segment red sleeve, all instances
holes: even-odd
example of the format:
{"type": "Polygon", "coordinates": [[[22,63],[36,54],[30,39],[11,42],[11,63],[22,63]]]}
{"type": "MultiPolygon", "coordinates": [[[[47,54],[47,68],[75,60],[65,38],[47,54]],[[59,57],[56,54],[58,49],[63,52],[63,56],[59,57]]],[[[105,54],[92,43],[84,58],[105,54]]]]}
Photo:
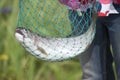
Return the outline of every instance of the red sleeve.
{"type": "Polygon", "coordinates": [[[114,3],[119,4],[120,4],[120,0],[113,0],[114,3]]]}
{"type": "Polygon", "coordinates": [[[84,5],[85,5],[94,1],[96,0],[79,0],[80,3],[84,5]]]}

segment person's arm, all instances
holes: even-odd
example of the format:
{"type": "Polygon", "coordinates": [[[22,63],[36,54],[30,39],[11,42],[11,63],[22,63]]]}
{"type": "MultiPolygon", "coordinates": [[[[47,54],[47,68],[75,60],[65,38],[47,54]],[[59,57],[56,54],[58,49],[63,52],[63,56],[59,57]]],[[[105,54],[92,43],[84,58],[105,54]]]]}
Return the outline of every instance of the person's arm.
{"type": "Polygon", "coordinates": [[[111,0],[99,0],[99,2],[101,5],[101,9],[98,13],[98,16],[108,16],[109,14],[111,2],[111,0]]]}

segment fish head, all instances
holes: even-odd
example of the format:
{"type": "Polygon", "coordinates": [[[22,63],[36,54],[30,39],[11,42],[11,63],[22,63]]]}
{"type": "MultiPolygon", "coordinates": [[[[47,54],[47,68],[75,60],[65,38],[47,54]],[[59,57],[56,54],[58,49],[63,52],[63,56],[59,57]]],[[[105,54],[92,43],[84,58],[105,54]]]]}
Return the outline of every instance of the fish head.
{"type": "Polygon", "coordinates": [[[15,36],[16,37],[18,41],[23,42],[25,37],[26,37],[27,33],[27,29],[20,27],[18,27],[17,29],[16,27],[15,36]]]}

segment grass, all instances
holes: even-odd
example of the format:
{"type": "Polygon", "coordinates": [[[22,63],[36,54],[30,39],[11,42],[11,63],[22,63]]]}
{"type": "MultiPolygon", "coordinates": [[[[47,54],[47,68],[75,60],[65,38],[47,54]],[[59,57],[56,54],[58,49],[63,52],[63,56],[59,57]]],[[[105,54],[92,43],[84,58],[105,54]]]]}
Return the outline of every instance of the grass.
{"type": "Polygon", "coordinates": [[[17,42],[14,36],[14,32],[17,24],[18,10],[18,0],[1,0],[0,3],[0,8],[1,10],[4,6],[5,7],[12,9],[12,12],[4,13],[0,12],[0,80],[80,80],[81,78],[81,71],[79,62],[77,58],[68,61],[60,62],[48,62],[37,59],[29,54],[30,53],[26,52],[24,48],[17,42]]]}

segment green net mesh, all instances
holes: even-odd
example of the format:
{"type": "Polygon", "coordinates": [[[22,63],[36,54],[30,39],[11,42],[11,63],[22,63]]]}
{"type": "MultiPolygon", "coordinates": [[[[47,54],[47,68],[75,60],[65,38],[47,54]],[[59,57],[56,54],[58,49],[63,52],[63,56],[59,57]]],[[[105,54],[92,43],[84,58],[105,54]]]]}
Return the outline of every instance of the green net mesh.
{"type": "Polygon", "coordinates": [[[94,3],[96,3],[92,0],[20,0],[19,4],[20,10],[18,18],[18,23],[15,35],[18,40],[26,49],[28,51],[33,55],[39,58],[44,60],[55,61],[65,60],[76,56],[86,50],[86,49],[91,43],[94,37],[95,31],[95,26],[96,16],[94,13],[94,3]]]}

